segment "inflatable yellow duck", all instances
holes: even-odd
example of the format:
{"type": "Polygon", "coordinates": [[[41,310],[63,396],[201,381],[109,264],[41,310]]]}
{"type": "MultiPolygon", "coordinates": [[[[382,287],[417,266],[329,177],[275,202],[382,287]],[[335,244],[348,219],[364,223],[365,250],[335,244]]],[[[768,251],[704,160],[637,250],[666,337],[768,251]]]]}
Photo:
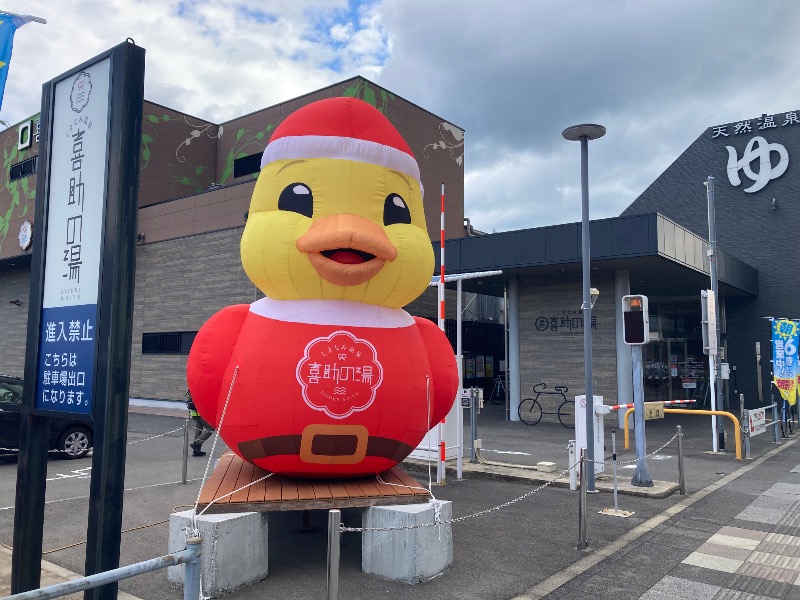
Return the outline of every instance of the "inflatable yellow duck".
{"type": "Polygon", "coordinates": [[[269,471],[303,477],[350,477],[382,472],[403,460],[452,407],[458,386],[455,357],[446,336],[429,320],[412,317],[401,308],[423,293],[433,274],[434,258],[425,222],[419,167],[404,139],[380,111],[358,98],[333,98],[312,103],[290,115],[277,129],[265,150],[241,243],[242,263],[247,276],[267,296],[249,305],[235,305],[219,311],[200,330],[191,349],[187,371],[190,390],[200,414],[219,430],[227,445],[241,457],[269,471]]]}

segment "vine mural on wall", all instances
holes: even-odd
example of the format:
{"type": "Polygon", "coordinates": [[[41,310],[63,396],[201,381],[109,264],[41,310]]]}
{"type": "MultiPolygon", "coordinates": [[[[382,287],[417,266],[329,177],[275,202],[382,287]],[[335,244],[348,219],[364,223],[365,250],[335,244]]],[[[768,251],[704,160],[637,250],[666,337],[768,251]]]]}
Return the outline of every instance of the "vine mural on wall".
{"type": "MultiPolygon", "coordinates": [[[[195,167],[193,176],[182,175],[174,172],[175,166],[171,164],[167,166],[167,171],[169,175],[176,178],[172,185],[172,190],[175,194],[175,185],[181,185],[187,187],[194,193],[198,193],[205,190],[213,184],[214,171],[207,166],[199,165],[195,167]]],[[[223,126],[218,126],[213,134],[214,125],[207,123],[196,124],[189,121],[187,117],[183,115],[183,119],[186,124],[193,128],[187,137],[178,147],[175,152],[176,159],[182,164],[186,162],[186,158],[183,152],[184,147],[189,146],[191,142],[204,134],[211,139],[221,139],[223,132],[223,126]]]]}
{"type": "MultiPolygon", "coordinates": [[[[204,165],[186,165],[186,157],[183,152],[186,146],[204,134],[208,137],[214,139],[221,138],[223,131],[223,126],[217,127],[209,123],[193,123],[183,114],[183,121],[190,129],[186,138],[175,150],[175,156],[181,167],[171,163],[167,165],[167,174],[174,179],[172,183],[172,194],[176,193],[176,186],[183,186],[189,193],[197,193],[210,187],[213,182],[213,169],[204,165]],[[179,167],[181,172],[175,172],[179,167]]],[[[144,114],[143,125],[147,125],[147,130],[142,133],[141,153],[142,163],[140,170],[148,168],[151,156],[150,145],[156,142],[159,134],[158,126],[174,120],[170,115],[166,113],[160,116],[153,114],[144,114]]]]}
{"type": "Polygon", "coordinates": [[[394,95],[379,87],[380,103],[375,91],[366,80],[358,78],[341,94],[345,97],[353,97],[361,99],[375,107],[387,117],[386,111],[388,107],[388,100],[395,101],[394,95]]]}
{"type": "Polygon", "coordinates": [[[463,166],[464,140],[464,131],[453,125],[446,122],[439,123],[439,130],[440,140],[426,145],[423,152],[426,159],[430,159],[430,151],[446,150],[457,165],[463,166]]]}
{"type": "Polygon", "coordinates": [[[36,190],[31,188],[29,181],[31,177],[25,177],[14,181],[10,181],[10,166],[29,158],[30,150],[19,151],[16,140],[12,136],[8,136],[5,141],[3,149],[3,160],[4,180],[3,184],[10,197],[10,203],[6,209],[0,208],[0,252],[7,237],[11,220],[15,217],[19,218],[24,217],[28,214],[28,202],[35,201],[36,190]]]}
{"type": "MultiPolygon", "coordinates": [[[[236,159],[242,158],[263,150],[269,140],[269,135],[275,127],[277,123],[269,123],[264,129],[254,133],[249,130],[243,128],[239,128],[236,133],[236,141],[228,153],[225,162],[218,184],[222,185],[226,183],[232,178],[234,170],[234,163],[236,159]],[[245,152],[246,149],[251,151],[245,152]]],[[[254,180],[258,177],[259,172],[251,174],[254,180]]]]}

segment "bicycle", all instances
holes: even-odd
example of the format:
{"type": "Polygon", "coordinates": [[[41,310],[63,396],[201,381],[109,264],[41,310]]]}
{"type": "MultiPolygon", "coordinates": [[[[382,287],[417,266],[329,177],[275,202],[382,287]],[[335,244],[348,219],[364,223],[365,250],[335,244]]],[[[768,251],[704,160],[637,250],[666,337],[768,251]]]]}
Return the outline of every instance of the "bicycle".
{"type": "Polygon", "coordinates": [[[500,405],[505,403],[505,387],[503,379],[499,374],[493,380],[493,385],[492,390],[488,397],[488,400],[491,404],[500,405]]]}
{"type": "Polygon", "coordinates": [[[544,414],[556,414],[561,425],[566,428],[571,429],[575,429],[575,410],[574,401],[567,399],[565,394],[568,390],[568,386],[555,386],[553,391],[544,391],[547,387],[546,383],[542,382],[533,386],[533,390],[536,394],[535,398],[526,398],[520,403],[518,411],[520,420],[526,424],[532,426],[538,424],[544,414]],[[543,395],[552,395],[561,396],[562,400],[556,412],[543,410],[539,398],[543,395]]]}
{"type": "Polygon", "coordinates": [[[789,404],[784,398],[781,405],[780,425],[781,431],[781,437],[786,438],[793,433],[793,427],[797,412],[796,404],[794,405],[789,404]]]}

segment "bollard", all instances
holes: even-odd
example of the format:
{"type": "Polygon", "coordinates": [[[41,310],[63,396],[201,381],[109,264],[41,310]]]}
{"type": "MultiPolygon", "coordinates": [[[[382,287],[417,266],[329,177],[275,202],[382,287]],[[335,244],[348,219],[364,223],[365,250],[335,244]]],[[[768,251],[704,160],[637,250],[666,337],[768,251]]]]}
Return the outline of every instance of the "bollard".
{"type": "Polygon", "coordinates": [[[183,452],[182,475],[182,484],[186,484],[187,482],[188,455],[189,445],[189,436],[190,438],[189,429],[190,419],[186,419],[184,429],[184,443],[183,452]]]}
{"type": "Polygon", "coordinates": [[[585,448],[580,448],[580,488],[579,511],[579,536],[578,549],[581,550],[587,548],[588,544],[586,537],[586,527],[587,481],[587,461],[585,448]]]}
{"type": "Polygon", "coordinates": [[[575,440],[570,440],[568,446],[568,456],[569,478],[569,489],[573,491],[577,489],[577,466],[575,445],[576,445],[575,440]]]}
{"type": "Polygon", "coordinates": [[[471,454],[470,463],[474,464],[478,463],[475,440],[477,439],[477,406],[478,400],[476,388],[470,388],[470,408],[471,430],[471,454]]]}
{"type": "Polygon", "coordinates": [[[616,429],[612,429],[611,435],[612,441],[612,462],[613,484],[613,490],[614,510],[618,512],[618,499],[617,476],[617,466],[616,443],[616,429]]]}
{"type": "Polygon", "coordinates": [[[682,427],[678,424],[677,429],[678,466],[679,472],[679,495],[686,495],[685,480],[684,463],[683,456],[682,427]]]}
{"type": "Polygon", "coordinates": [[[186,548],[192,552],[185,565],[184,582],[184,600],[198,600],[201,596],[201,561],[202,537],[194,537],[187,539],[186,548]]]}
{"type": "Polygon", "coordinates": [[[745,409],[744,402],[744,394],[740,394],[739,401],[740,399],[740,416],[743,436],[742,443],[744,447],[743,452],[745,459],[751,459],[751,449],[749,416],[745,409]]]}
{"type": "Polygon", "coordinates": [[[327,577],[327,600],[338,600],[339,573],[341,532],[340,528],[341,522],[341,511],[338,509],[329,510],[328,531],[327,577]]]}

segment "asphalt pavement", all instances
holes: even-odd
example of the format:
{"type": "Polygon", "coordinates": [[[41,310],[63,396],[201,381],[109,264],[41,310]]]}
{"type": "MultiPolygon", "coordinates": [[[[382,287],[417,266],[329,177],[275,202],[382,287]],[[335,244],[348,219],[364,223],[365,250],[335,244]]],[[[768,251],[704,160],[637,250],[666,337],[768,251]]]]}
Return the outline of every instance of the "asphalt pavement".
{"type": "MultiPolygon", "coordinates": [[[[600,514],[600,510],[613,506],[613,494],[603,491],[588,496],[586,551],[578,549],[578,493],[550,474],[531,469],[465,463],[464,478],[458,481],[450,464],[445,486],[432,486],[435,497],[453,502],[453,517],[478,515],[453,524],[454,560],[451,569],[414,587],[384,580],[361,573],[361,545],[358,533],[343,533],[339,598],[545,599],[578,598],[619,598],[800,599],[800,582],[787,582],[800,568],[800,456],[795,436],[774,445],[769,433],[752,438],[752,461],[735,459],[730,425],[725,453],[711,453],[710,417],[669,415],[662,421],[647,421],[648,470],[655,482],[678,482],[676,424],[683,427],[687,496],[645,494],[629,485],[635,454],[623,448],[623,433],[617,429],[619,508],[634,513],[626,518],[600,514]],[[490,512],[484,512],[527,494],[526,498],[490,512]]],[[[183,434],[180,429],[187,414],[181,403],[135,402],[130,411],[121,560],[126,565],[167,553],[168,514],[194,504],[208,460],[189,457],[187,485],[181,483],[183,434]]],[[[326,577],[326,511],[311,511],[311,529],[304,529],[300,512],[272,513],[269,519],[269,576],[263,581],[232,594],[231,598],[324,598],[326,577]]],[[[91,459],[69,460],[54,459],[49,462],[44,547],[48,582],[83,572],[91,459]]],[[[567,445],[575,432],[562,427],[552,414],[533,427],[505,420],[505,407],[488,405],[477,419],[483,455],[488,461],[532,466],[541,461],[556,462],[557,475],[567,468],[567,445]]],[[[0,544],[12,545],[16,459],[0,459],[0,544]]],[[[183,593],[169,585],[164,570],[122,581],[119,589],[135,598],[181,599],[183,593]]],[[[8,593],[9,552],[0,546],[0,594],[8,593]]],[[[427,466],[408,460],[403,466],[421,482],[427,483],[427,466]]],[[[342,521],[347,527],[360,525],[360,510],[345,510],[342,521]]],[[[611,414],[605,419],[607,456],[611,454],[610,431],[618,422],[611,414]]],[[[612,489],[609,464],[605,473],[598,474],[598,489],[612,489]]],[[[464,431],[469,432],[467,411],[464,431]]]]}

